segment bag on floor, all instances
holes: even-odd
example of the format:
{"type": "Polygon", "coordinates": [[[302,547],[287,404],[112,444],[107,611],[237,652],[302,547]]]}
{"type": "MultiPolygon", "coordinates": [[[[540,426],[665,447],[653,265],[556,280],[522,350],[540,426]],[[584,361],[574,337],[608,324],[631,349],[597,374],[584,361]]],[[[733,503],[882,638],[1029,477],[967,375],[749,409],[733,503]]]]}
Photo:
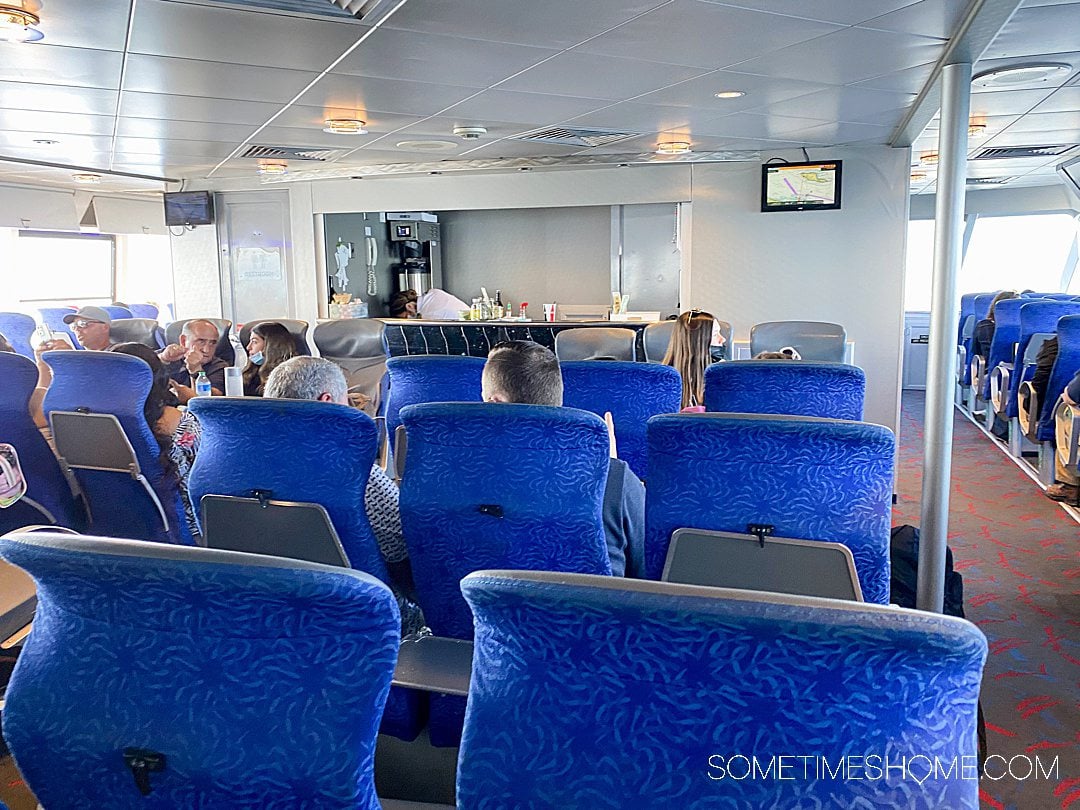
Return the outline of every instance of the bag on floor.
{"type": "MultiPolygon", "coordinates": [[[[915,526],[903,525],[892,528],[890,549],[891,567],[890,602],[906,608],[915,608],[916,604],[919,538],[919,531],[915,526]]],[[[953,570],[953,553],[947,546],[946,553],[946,565],[943,612],[948,615],[964,618],[963,599],[963,584],[962,575],[953,570]]]]}

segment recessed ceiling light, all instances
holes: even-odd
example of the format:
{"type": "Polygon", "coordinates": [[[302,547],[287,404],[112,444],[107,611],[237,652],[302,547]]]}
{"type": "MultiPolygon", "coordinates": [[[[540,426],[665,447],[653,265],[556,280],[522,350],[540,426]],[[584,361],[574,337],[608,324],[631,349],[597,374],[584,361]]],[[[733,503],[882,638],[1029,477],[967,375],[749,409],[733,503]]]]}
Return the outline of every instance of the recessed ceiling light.
{"type": "Polygon", "coordinates": [[[982,123],[970,123],[969,125],[968,132],[969,136],[974,137],[980,136],[984,134],[986,129],[986,125],[982,123]]]}
{"type": "Polygon", "coordinates": [[[1000,68],[983,72],[973,77],[972,84],[977,87],[1010,88],[1023,85],[1035,85],[1047,82],[1056,77],[1061,77],[1071,71],[1071,65],[1056,63],[1033,63],[1000,68]]]}
{"type": "Polygon", "coordinates": [[[733,99],[742,97],[746,95],[746,91],[734,90],[725,90],[714,93],[714,96],[719,99],[733,99]]]}
{"type": "Polygon", "coordinates": [[[101,180],[101,175],[94,173],[76,173],[72,175],[72,179],[75,183],[84,184],[98,184],[101,180]]]}
{"type": "Polygon", "coordinates": [[[927,152],[920,155],[919,162],[924,165],[936,165],[939,160],[939,156],[937,152],[927,152]]]}
{"type": "Polygon", "coordinates": [[[17,42],[35,42],[43,39],[44,35],[37,27],[41,22],[38,15],[27,10],[21,0],[17,2],[0,2],[0,41],[17,42]]]}
{"type": "Polygon", "coordinates": [[[454,142],[438,140],[407,140],[396,143],[396,147],[403,150],[420,151],[445,151],[457,149],[459,145],[454,142]]]}
{"type": "Polygon", "coordinates": [[[43,138],[38,139],[34,139],[33,142],[34,144],[50,146],[59,144],[58,140],[43,138]]]}
{"type": "Polygon", "coordinates": [[[691,143],[683,141],[676,141],[657,144],[656,153],[662,155],[677,155],[686,154],[691,152],[691,143]]]}
{"type": "Polygon", "coordinates": [[[280,160],[265,160],[258,163],[256,171],[261,175],[283,175],[288,173],[288,165],[286,161],[280,160]]]}
{"type": "Polygon", "coordinates": [[[358,119],[353,119],[340,118],[336,119],[325,119],[323,131],[331,134],[358,135],[367,134],[367,130],[364,128],[365,122],[358,119]]]}

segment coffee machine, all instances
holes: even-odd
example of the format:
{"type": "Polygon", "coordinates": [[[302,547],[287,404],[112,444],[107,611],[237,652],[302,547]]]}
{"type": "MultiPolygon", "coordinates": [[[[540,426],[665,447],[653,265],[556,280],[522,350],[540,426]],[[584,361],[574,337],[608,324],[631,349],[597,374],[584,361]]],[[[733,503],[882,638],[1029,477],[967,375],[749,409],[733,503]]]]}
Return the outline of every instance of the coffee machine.
{"type": "Polygon", "coordinates": [[[412,289],[420,296],[431,289],[434,283],[433,279],[441,277],[440,229],[436,216],[425,212],[396,212],[386,214],[391,242],[397,243],[401,262],[398,273],[398,290],[402,291],[412,289]]]}

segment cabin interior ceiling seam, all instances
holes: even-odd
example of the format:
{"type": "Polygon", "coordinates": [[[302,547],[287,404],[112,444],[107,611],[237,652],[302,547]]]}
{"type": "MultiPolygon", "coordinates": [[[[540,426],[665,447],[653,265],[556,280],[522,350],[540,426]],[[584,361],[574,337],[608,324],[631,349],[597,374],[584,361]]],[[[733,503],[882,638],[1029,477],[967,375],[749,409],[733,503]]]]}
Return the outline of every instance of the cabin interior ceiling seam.
{"type": "MultiPolygon", "coordinates": [[[[255,178],[256,160],[240,156],[252,145],[328,150],[324,160],[290,160],[290,170],[430,161],[653,152],[659,142],[688,141],[695,152],[742,150],[762,152],[805,147],[816,157],[823,147],[884,145],[911,106],[970,6],[968,0],[825,0],[796,8],[779,0],[636,0],[624,3],[504,0],[389,0],[373,25],[342,17],[329,0],[95,0],[35,0],[45,37],[37,43],[0,42],[0,157],[189,180],[204,185],[255,178]],[[521,140],[520,135],[551,127],[614,130],[629,136],[613,143],[587,147],[521,140]],[[327,118],[361,119],[367,134],[341,135],[322,131],[327,118]],[[478,140],[454,136],[454,126],[487,128],[478,140]],[[722,91],[741,91],[739,98],[716,98],[722,91]]],[[[1080,3],[1024,0],[975,66],[975,72],[1035,61],[1066,66],[1046,79],[1010,87],[973,87],[970,156],[997,147],[1064,145],[1075,155],[1080,134],[1080,3]]],[[[1055,185],[1060,155],[971,161],[968,178],[983,183],[1008,176],[1007,187],[1055,185]]],[[[71,170],[0,160],[0,182],[71,187],[71,170]]],[[[104,175],[97,189],[104,192],[159,192],[161,182],[104,175]]],[[[912,163],[936,149],[936,118],[913,144],[912,163]]],[[[919,165],[913,192],[934,191],[934,166],[919,165]]]]}

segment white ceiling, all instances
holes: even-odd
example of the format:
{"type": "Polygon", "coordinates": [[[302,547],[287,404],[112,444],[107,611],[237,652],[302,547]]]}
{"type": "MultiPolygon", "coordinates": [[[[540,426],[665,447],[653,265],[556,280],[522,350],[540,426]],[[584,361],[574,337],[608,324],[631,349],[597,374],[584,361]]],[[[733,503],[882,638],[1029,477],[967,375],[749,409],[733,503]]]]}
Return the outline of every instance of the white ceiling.
{"type": "MultiPolygon", "coordinates": [[[[354,20],[229,6],[213,0],[42,0],[43,41],[33,44],[0,43],[0,156],[194,180],[253,175],[256,161],[236,157],[249,143],[346,149],[336,163],[346,166],[463,157],[489,158],[575,154],[582,149],[512,140],[515,135],[553,125],[625,130],[642,136],[605,151],[647,151],[661,140],[691,140],[696,151],[751,150],[886,143],[930,74],[967,6],[967,0],[541,0],[408,0],[377,29],[354,20]],[[370,134],[354,137],[322,133],[327,117],[361,117],[370,134]],[[486,126],[489,134],[480,141],[461,141],[450,133],[457,124],[486,126]],[[454,144],[442,152],[400,149],[399,142],[437,139],[454,144]],[[744,90],[746,97],[722,102],[712,95],[722,89],[744,90]]],[[[1026,1],[994,41],[976,71],[1037,56],[1071,66],[1055,86],[975,93],[971,112],[988,126],[973,146],[1080,143],[1080,2],[1026,1]]],[[[1012,185],[1053,184],[1055,158],[971,163],[972,177],[1015,176],[1012,185]]],[[[0,181],[68,184],[64,171],[0,162],[0,181]]],[[[936,121],[916,143],[916,153],[936,150],[936,121]]],[[[932,190],[932,174],[914,190],[932,190]]],[[[293,162],[294,170],[325,165],[293,162]]],[[[306,0],[313,8],[331,0],[306,0]]]]}

